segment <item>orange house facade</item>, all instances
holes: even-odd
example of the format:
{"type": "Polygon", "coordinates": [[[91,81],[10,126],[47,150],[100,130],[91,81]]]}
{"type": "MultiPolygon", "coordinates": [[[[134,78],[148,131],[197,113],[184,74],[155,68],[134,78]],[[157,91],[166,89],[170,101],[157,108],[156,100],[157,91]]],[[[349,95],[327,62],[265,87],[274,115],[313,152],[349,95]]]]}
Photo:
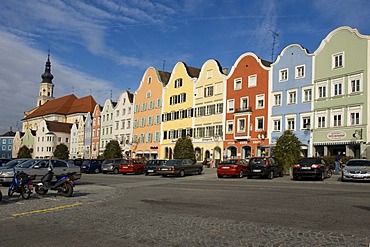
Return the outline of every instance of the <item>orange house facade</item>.
{"type": "Polygon", "coordinates": [[[226,80],[226,102],[224,152],[224,158],[245,158],[267,154],[269,141],[267,137],[268,111],[268,100],[270,69],[271,63],[260,59],[253,53],[248,52],[242,55],[237,59],[230,72],[226,80]]]}
{"type": "Polygon", "coordinates": [[[133,142],[131,148],[132,157],[145,157],[147,160],[152,159],[157,159],[160,155],[161,125],[161,119],[163,99],[162,98],[163,87],[167,84],[170,77],[170,73],[162,71],[159,71],[153,67],[149,67],[144,74],[141,82],[134,96],[134,105],[133,142]]]}

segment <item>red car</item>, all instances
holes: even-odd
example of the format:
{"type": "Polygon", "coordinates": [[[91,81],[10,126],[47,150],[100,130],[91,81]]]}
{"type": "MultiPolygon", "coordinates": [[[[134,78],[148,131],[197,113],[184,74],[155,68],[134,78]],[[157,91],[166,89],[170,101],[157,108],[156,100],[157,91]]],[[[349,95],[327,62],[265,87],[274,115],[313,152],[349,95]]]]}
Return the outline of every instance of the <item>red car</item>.
{"type": "Polygon", "coordinates": [[[217,170],[217,174],[218,178],[221,178],[225,176],[234,176],[240,178],[245,177],[243,176],[247,175],[247,170],[248,160],[244,159],[229,159],[223,161],[218,165],[217,170]]]}
{"type": "Polygon", "coordinates": [[[134,159],[130,159],[132,160],[122,160],[122,161],[119,166],[119,172],[124,175],[128,173],[143,174],[145,170],[145,162],[142,160],[134,159]]]}

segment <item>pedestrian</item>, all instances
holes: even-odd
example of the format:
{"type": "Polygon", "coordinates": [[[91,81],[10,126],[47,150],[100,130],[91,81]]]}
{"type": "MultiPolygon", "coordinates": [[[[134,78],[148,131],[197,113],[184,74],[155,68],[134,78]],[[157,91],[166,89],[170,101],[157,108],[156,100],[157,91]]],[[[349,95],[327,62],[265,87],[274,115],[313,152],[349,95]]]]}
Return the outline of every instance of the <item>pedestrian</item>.
{"type": "Polygon", "coordinates": [[[342,156],[340,150],[336,156],[335,161],[335,174],[339,175],[337,174],[339,174],[339,170],[342,162],[342,156]]]}

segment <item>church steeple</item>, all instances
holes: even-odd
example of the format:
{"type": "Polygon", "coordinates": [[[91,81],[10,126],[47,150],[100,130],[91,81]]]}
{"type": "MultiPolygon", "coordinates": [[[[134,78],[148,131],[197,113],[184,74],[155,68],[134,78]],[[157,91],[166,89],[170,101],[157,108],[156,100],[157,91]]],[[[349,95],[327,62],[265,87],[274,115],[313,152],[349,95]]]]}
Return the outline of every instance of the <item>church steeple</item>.
{"type": "Polygon", "coordinates": [[[47,60],[45,66],[45,71],[41,76],[42,80],[40,84],[40,88],[39,95],[37,101],[37,105],[38,107],[44,104],[48,101],[52,99],[54,99],[53,94],[53,89],[54,85],[52,81],[54,77],[51,73],[51,71],[50,52],[49,51],[47,60]]]}

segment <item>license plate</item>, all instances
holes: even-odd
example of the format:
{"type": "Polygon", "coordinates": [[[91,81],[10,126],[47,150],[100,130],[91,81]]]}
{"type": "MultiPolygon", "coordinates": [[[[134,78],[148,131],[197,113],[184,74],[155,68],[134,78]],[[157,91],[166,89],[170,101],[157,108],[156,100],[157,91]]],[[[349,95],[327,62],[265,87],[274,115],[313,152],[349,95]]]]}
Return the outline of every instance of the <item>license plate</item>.
{"type": "Polygon", "coordinates": [[[222,167],[222,169],[230,169],[230,167],[222,167]]]}
{"type": "Polygon", "coordinates": [[[312,168],[310,167],[303,167],[300,169],[305,170],[310,170],[312,168]]]}
{"type": "Polygon", "coordinates": [[[360,174],[354,174],[353,177],[356,178],[362,178],[364,177],[360,174]]]}
{"type": "Polygon", "coordinates": [[[107,168],[103,168],[103,170],[109,170],[107,168]]]}
{"type": "Polygon", "coordinates": [[[169,170],[167,168],[162,168],[161,170],[165,171],[169,170]]]}
{"type": "Polygon", "coordinates": [[[123,166],[123,168],[128,168],[128,166],[123,166]]]}
{"type": "Polygon", "coordinates": [[[154,170],[148,170],[148,172],[154,172],[154,170]]]}
{"type": "Polygon", "coordinates": [[[82,168],[86,168],[86,166],[82,166],[82,168]]]}
{"type": "Polygon", "coordinates": [[[261,172],[261,170],[253,170],[253,172],[261,172]]]}

